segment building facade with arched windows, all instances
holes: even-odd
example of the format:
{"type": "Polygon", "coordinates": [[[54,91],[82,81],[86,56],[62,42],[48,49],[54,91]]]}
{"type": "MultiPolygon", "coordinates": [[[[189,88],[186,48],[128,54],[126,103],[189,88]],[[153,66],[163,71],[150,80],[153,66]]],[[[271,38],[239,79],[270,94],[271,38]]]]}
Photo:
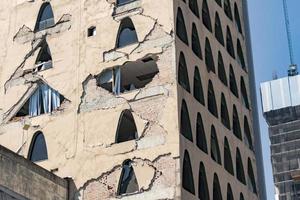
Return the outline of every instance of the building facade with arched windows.
{"type": "MultiPolygon", "coordinates": [[[[22,157],[49,171],[46,175],[64,178],[59,180],[68,191],[68,196],[57,199],[93,200],[118,199],[138,199],[153,200],[157,199],[210,200],[264,199],[263,172],[261,168],[261,155],[259,133],[256,122],[256,104],[253,92],[254,82],[246,4],[239,0],[110,0],[106,1],[92,0],[11,1],[5,0],[0,3],[3,11],[0,15],[0,46],[2,50],[0,60],[0,144],[22,157]]],[[[27,191],[36,191],[36,186],[28,181],[25,189],[10,188],[26,199],[37,199],[27,191]]],[[[5,192],[1,186],[12,187],[0,181],[0,193],[5,192]]]]}

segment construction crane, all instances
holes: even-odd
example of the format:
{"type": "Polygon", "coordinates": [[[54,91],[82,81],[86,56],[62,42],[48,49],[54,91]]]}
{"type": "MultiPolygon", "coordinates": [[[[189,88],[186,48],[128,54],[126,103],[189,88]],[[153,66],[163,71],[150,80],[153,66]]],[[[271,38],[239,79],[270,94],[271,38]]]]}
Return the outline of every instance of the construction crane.
{"type": "Polygon", "coordinates": [[[296,65],[294,61],[293,46],[291,32],[289,17],[288,8],[286,0],[283,0],[283,5],[285,18],[285,22],[287,35],[289,49],[290,61],[290,65],[288,70],[288,74],[289,76],[293,76],[298,75],[297,65],[296,65]]]}

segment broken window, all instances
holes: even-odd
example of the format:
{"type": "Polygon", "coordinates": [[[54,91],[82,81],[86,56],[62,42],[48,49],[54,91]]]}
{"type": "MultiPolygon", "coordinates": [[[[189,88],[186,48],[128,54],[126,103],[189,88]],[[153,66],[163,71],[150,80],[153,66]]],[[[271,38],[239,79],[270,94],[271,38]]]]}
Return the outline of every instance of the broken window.
{"type": "Polygon", "coordinates": [[[132,165],[133,162],[131,160],[127,160],[123,162],[121,176],[120,176],[118,188],[117,195],[130,194],[134,193],[139,191],[139,187],[135,173],[133,168],[132,165]]]}
{"type": "Polygon", "coordinates": [[[183,164],[182,181],[182,187],[187,191],[193,194],[195,194],[194,181],[192,168],[190,160],[190,158],[189,154],[187,150],[185,150],[183,160],[183,164]]]}
{"type": "Polygon", "coordinates": [[[242,27],[240,17],[239,11],[236,3],[234,4],[234,8],[235,22],[237,27],[240,33],[242,34],[242,27]]]}
{"type": "Polygon", "coordinates": [[[248,158],[248,184],[249,190],[256,194],[257,192],[255,177],[253,171],[252,163],[251,162],[250,158],[248,158]]]}
{"type": "Polygon", "coordinates": [[[176,27],[176,34],[182,42],[184,42],[187,46],[188,44],[188,39],[185,23],[183,15],[181,8],[178,8],[177,12],[176,27]]]}
{"type": "Polygon", "coordinates": [[[186,100],[182,100],[181,110],[180,127],[180,132],[184,137],[192,142],[193,142],[193,139],[191,126],[189,114],[186,102],[184,101],[186,100]]]}
{"type": "Polygon", "coordinates": [[[242,101],[243,105],[248,109],[250,109],[249,100],[248,101],[248,96],[245,84],[243,77],[241,77],[241,87],[242,101]]]}
{"type": "Polygon", "coordinates": [[[238,113],[235,105],[233,105],[233,126],[232,124],[233,133],[238,139],[242,140],[242,136],[240,124],[238,113]]]}
{"type": "Polygon", "coordinates": [[[236,80],[232,65],[230,64],[229,80],[230,82],[230,91],[238,98],[239,96],[237,86],[236,80]]]}
{"type": "Polygon", "coordinates": [[[215,96],[213,85],[211,81],[212,80],[209,80],[208,87],[208,100],[207,98],[208,105],[208,109],[212,115],[213,114],[217,119],[218,117],[218,112],[215,96]]]}
{"type": "Polygon", "coordinates": [[[30,117],[36,116],[47,113],[51,113],[53,111],[57,110],[60,106],[64,99],[64,97],[55,90],[49,87],[48,85],[44,84],[40,84],[33,94],[30,97],[16,115],[16,117],[20,117],[29,115],[30,117]]]}
{"type": "Polygon", "coordinates": [[[178,81],[181,86],[187,91],[190,92],[190,88],[189,79],[187,68],[185,57],[183,53],[184,52],[180,52],[179,62],[178,71],[178,81]]]}
{"type": "Polygon", "coordinates": [[[231,187],[229,183],[227,185],[227,200],[234,200],[234,199],[231,187]]]}
{"type": "Polygon", "coordinates": [[[41,48],[36,60],[34,69],[32,70],[35,72],[46,70],[52,68],[52,58],[50,50],[48,45],[47,42],[42,42],[41,46],[39,47],[41,48]]]}
{"type": "Polygon", "coordinates": [[[145,58],[134,62],[128,62],[122,66],[117,66],[111,69],[106,70],[96,77],[97,83],[98,86],[116,95],[117,95],[145,87],[145,86],[151,82],[157,73],[159,73],[158,67],[155,61],[150,57],[145,58]]]}
{"type": "Polygon", "coordinates": [[[221,52],[219,50],[218,55],[218,76],[221,82],[226,86],[228,85],[227,77],[225,69],[223,60],[221,52]]]}
{"type": "Polygon", "coordinates": [[[215,36],[219,43],[224,46],[224,38],[223,34],[222,27],[219,15],[216,11],[215,20],[215,36]]]}
{"type": "Polygon", "coordinates": [[[45,160],[49,159],[48,158],[47,148],[44,136],[42,132],[39,131],[34,134],[32,141],[30,145],[29,151],[28,158],[30,161],[35,162],[45,160]]]}
{"type": "Polygon", "coordinates": [[[244,70],[246,70],[246,66],[243,52],[240,41],[238,38],[237,43],[237,49],[238,61],[240,65],[241,65],[244,70]]]}
{"type": "Polygon", "coordinates": [[[203,91],[202,85],[201,78],[199,70],[197,66],[195,66],[194,77],[194,98],[203,105],[205,105],[205,103],[203,91]]]}
{"type": "Polygon", "coordinates": [[[205,166],[204,165],[202,161],[200,164],[199,172],[199,176],[198,191],[198,195],[200,199],[201,200],[209,200],[209,191],[207,181],[205,166]]]}
{"type": "Polygon", "coordinates": [[[205,43],[205,62],[208,72],[212,71],[213,72],[215,73],[215,67],[214,60],[211,47],[210,43],[208,38],[206,38],[205,43]]]}
{"type": "Polygon", "coordinates": [[[88,28],[87,32],[87,36],[89,37],[96,36],[96,27],[94,26],[90,26],[92,27],[88,28]]]}
{"type": "Polygon", "coordinates": [[[199,18],[199,9],[197,1],[199,0],[189,0],[189,7],[192,12],[199,18]]]}
{"type": "Polygon", "coordinates": [[[203,0],[202,9],[202,21],[205,27],[211,32],[212,32],[212,27],[211,23],[210,14],[207,2],[206,0],[203,0]]]}
{"type": "Polygon", "coordinates": [[[51,5],[49,5],[51,4],[47,2],[43,4],[42,5],[39,12],[37,20],[35,27],[35,31],[37,32],[38,31],[44,30],[53,26],[54,26],[54,17],[51,5]]]}
{"type": "Polygon", "coordinates": [[[216,173],[214,174],[213,185],[213,200],[222,200],[222,195],[220,186],[219,179],[216,173]]]}
{"type": "Polygon", "coordinates": [[[249,148],[249,149],[253,151],[253,146],[252,139],[251,135],[250,128],[247,117],[245,115],[244,120],[244,140],[246,144],[249,148]]]}
{"type": "Polygon", "coordinates": [[[231,152],[230,148],[229,143],[226,137],[224,139],[224,167],[226,171],[230,173],[230,174],[234,176],[234,171],[232,159],[231,152]]]}
{"type": "Polygon", "coordinates": [[[196,144],[200,150],[201,150],[205,153],[207,154],[208,153],[207,148],[207,144],[205,132],[203,122],[202,117],[200,113],[197,114],[196,132],[196,144]]]}
{"type": "Polygon", "coordinates": [[[215,128],[212,124],[211,129],[211,158],[216,162],[221,165],[222,163],[221,159],[219,146],[217,137],[215,128]]]}
{"type": "Polygon", "coordinates": [[[126,18],[122,20],[119,28],[117,40],[117,44],[116,46],[117,48],[121,48],[131,44],[137,43],[138,41],[138,39],[134,25],[129,17],[126,18]]]}
{"type": "Polygon", "coordinates": [[[137,134],[137,130],[135,122],[132,114],[130,110],[123,110],[121,114],[119,119],[118,126],[116,134],[116,140],[115,138],[116,143],[120,143],[128,141],[137,139],[138,135],[137,134]]]}
{"type": "Polygon", "coordinates": [[[117,6],[125,5],[126,4],[134,1],[136,0],[117,0],[117,6]]]}
{"type": "Polygon", "coordinates": [[[231,57],[235,58],[235,55],[233,43],[232,39],[231,32],[228,26],[227,27],[226,42],[226,47],[227,51],[231,57]]]}
{"type": "Polygon", "coordinates": [[[228,17],[229,19],[233,20],[231,6],[230,0],[224,0],[224,9],[225,13],[228,17]]]}
{"type": "Polygon", "coordinates": [[[202,56],[201,46],[200,43],[197,29],[195,24],[193,22],[192,27],[192,50],[196,56],[200,58],[201,59],[203,59],[202,56]]]}
{"type": "Polygon", "coordinates": [[[242,160],[241,153],[240,155],[240,151],[237,147],[236,152],[236,169],[237,179],[242,183],[245,185],[246,185],[246,183],[244,171],[242,160]]]}
{"type": "Polygon", "coordinates": [[[221,121],[224,126],[230,130],[230,121],[228,111],[226,100],[224,95],[222,92],[221,97],[221,121]]]}

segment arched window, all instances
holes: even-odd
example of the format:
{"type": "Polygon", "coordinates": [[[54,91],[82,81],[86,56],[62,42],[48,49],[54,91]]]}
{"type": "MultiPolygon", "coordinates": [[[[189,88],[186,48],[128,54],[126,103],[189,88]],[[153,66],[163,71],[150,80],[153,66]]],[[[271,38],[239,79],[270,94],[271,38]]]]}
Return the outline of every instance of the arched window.
{"type": "Polygon", "coordinates": [[[224,47],[224,38],[222,28],[221,22],[219,16],[219,15],[216,11],[215,18],[215,36],[219,43],[223,45],[224,47]]]}
{"type": "Polygon", "coordinates": [[[235,75],[231,64],[230,66],[229,76],[230,86],[230,91],[238,98],[239,96],[237,86],[235,75]]]}
{"type": "Polygon", "coordinates": [[[178,8],[177,12],[176,27],[176,33],[180,40],[186,44],[187,46],[188,44],[188,39],[185,23],[183,15],[181,8],[178,8]]]}
{"type": "Polygon", "coordinates": [[[194,77],[194,95],[195,99],[203,105],[205,105],[205,103],[203,91],[202,85],[201,78],[199,70],[197,66],[195,66],[194,77]]]}
{"type": "Polygon", "coordinates": [[[202,55],[201,47],[198,35],[198,32],[195,24],[193,22],[192,27],[192,50],[196,56],[200,58],[200,59],[204,59],[202,57],[202,55]]]}
{"type": "Polygon", "coordinates": [[[221,7],[222,7],[222,0],[215,0],[216,3],[221,7]]]}
{"type": "Polygon", "coordinates": [[[230,121],[228,111],[226,100],[224,95],[222,92],[221,97],[221,121],[224,126],[230,130],[230,121]]]}
{"type": "Polygon", "coordinates": [[[241,84],[240,82],[241,86],[242,102],[244,106],[248,109],[250,108],[249,103],[248,96],[245,84],[243,77],[241,77],[241,84]]]}
{"type": "Polygon", "coordinates": [[[202,161],[200,164],[199,173],[198,190],[198,195],[200,199],[201,200],[207,200],[211,199],[209,197],[209,191],[207,181],[205,166],[204,165],[202,161]]]}
{"type": "Polygon", "coordinates": [[[231,152],[230,148],[229,143],[226,137],[224,139],[224,167],[226,171],[230,173],[230,174],[234,176],[234,171],[232,159],[231,152]]]}
{"type": "Polygon", "coordinates": [[[187,91],[190,92],[190,88],[189,79],[186,63],[185,57],[183,53],[181,51],[180,54],[179,60],[178,73],[178,81],[181,86],[187,91]]]}
{"type": "Polygon", "coordinates": [[[251,191],[256,194],[257,192],[256,183],[254,174],[252,164],[250,158],[248,158],[248,186],[251,191]]]}
{"type": "Polygon", "coordinates": [[[221,159],[219,146],[218,141],[218,139],[216,133],[215,127],[212,124],[211,129],[211,158],[219,164],[221,165],[222,163],[221,159]]]}
{"type": "Polygon", "coordinates": [[[202,117],[200,113],[198,113],[197,116],[196,133],[196,144],[199,148],[201,150],[207,154],[208,153],[207,148],[207,142],[204,128],[203,123],[202,117]]]}
{"type": "Polygon", "coordinates": [[[184,101],[186,100],[182,100],[181,110],[180,127],[180,132],[184,137],[192,142],[193,142],[192,130],[191,127],[189,114],[186,102],[184,101]]]}
{"type": "Polygon", "coordinates": [[[218,76],[221,82],[226,86],[228,85],[227,77],[225,69],[223,60],[221,52],[219,50],[218,55],[218,76]]]}
{"type": "Polygon", "coordinates": [[[244,171],[242,160],[241,153],[240,155],[240,151],[237,147],[236,152],[236,169],[237,179],[242,183],[245,185],[246,185],[246,183],[244,171]]]}
{"type": "Polygon", "coordinates": [[[119,28],[117,40],[117,44],[116,46],[117,48],[121,48],[131,44],[137,43],[138,41],[138,39],[134,25],[132,21],[128,16],[127,18],[123,19],[122,20],[119,28]]]}
{"type": "Polygon", "coordinates": [[[229,19],[233,20],[232,14],[231,3],[230,5],[230,0],[224,0],[224,9],[225,13],[228,17],[229,19]]]}
{"type": "Polygon", "coordinates": [[[210,43],[208,38],[206,38],[205,43],[205,62],[208,72],[212,71],[213,72],[215,73],[215,67],[214,60],[211,47],[210,43]]]}
{"type": "Polygon", "coordinates": [[[52,68],[52,58],[50,50],[48,45],[46,41],[41,44],[41,48],[38,55],[35,64],[34,72],[35,70],[35,72],[52,68]]]}
{"type": "Polygon", "coordinates": [[[43,160],[47,160],[48,158],[47,148],[46,143],[44,136],[42,132],[39,131],[34,134],[32,141],[30,145],[28,157],[29,160],[33,162],[41,161],[43,160]]]}
{"type": "Polygon", "coordinates": [[[134,193],[139,191],[139,187],[138,183],[134,170],[132,166],[132,162],[131,160],[127,160],[123,162],[121,176],[120,176],[118,188],[117,195],[130,194],[134,193]]]}
{"type": "Polygon", "coordinates": [[[132,114],[130,110],[123,110],[121,114],[119,119],[118,126],[116,134],[115,142],[118,143],[126,142],[127,141],[134,140],[138,138],[136,125],[132,114]]]}
{"type": "Polygon", "coordinates": [[[195,194],[194,181],[192,168],[190,160],[190,158],[189,154],[187,150],[186,149],[184,153],[183,164],[182,181],[182,187],[187,191],[193,194],[195,194]]]}
{"type": "Polygon", "coordinates": [[[202,21],[205,27],[211,32],[212,32],[212,27],[211,23],[210,14],[207,2],[206,0],[203,0],[202,9],[202,21]]]}
{"type": "Polygon", "coordinates": [[[231,32],[228,26],[227,27],[226,42],[226,47],[227,51],[230,55],[231,57],[235,58],[235,54],[234,49],[232,38],[231,32]]]}
{"type": "Polygon", "coordinates": [[[237,27],[240,33],[242,34],[242,27],[240,17],[239,11],[236,3],[234,4],[234,8],[235,22],[237,27]]]}
{"type": "Polygon", "coordinates": [[[209,80],[208,87],[208,100],[207,98],[208,105],[208,109],[212,115],[213,114],[217,119],[218,117],[218,113],[216,101],[215,96],[213,85],[211,81],[212,80],[209,80]]]}
{"type": "Polygon", "coordinates": [[[244,196],[241,192],[240,194],[240,200],[245,200],[244,197],[244,196]]]}
{"type": "Polygon", "coordinates": [[[199,18],[199,9],[198,5],[197,0],[189,0],[189,7],[192,12],[199,18]]]}
{"type": "Polygon", "coordinates": [[[227,185],[227,200],[234,200],[233,193],[232,194],[232,189],[229,183],[227,185]]]}
{"type": "Polygon", "coordinates": [[[246,66],[243,52],[240,41],[238,38],[237,43],[237,49],[238,61],[244,70],[246,70],[246,66]]]}
{"type": "Polygon", "coordinates": [[[240,124],[238,113],[235,105],[233,105],[233,118],[232,116],[233,120],[232,118],[233,122],[232,129],[233,129],[233,133],[238,139],[242,140],[242,136],[240,124]]]}
{"type": "Polygon", "coordinates": [[[244,140],[246,144],[249,148],[249,149],[253,151],[253,145],[251,133],[250,128],[247,117],[245,115],[244,120],[244,140]]]}
{"type": "Polygon", "coordinates": [[[117,0],[117,6],[125,5],[126,4],[132,2],[132,0],[117,0]]]}
{"type": "Polygon", "coordinates": [[[44,30],[53,26],[54,26],[54,17],[51,5],[50,3],[46,2],[47,3],[43,3],[40,9],[37,20],[35,27],[35,32],[39,31],[44,30]]]}
{"type": "Polygon", "coordinates": [[[222,196],[219,180],[217,174],[214,174],[213,185],[213,200],[222,200],[222,196]]]}

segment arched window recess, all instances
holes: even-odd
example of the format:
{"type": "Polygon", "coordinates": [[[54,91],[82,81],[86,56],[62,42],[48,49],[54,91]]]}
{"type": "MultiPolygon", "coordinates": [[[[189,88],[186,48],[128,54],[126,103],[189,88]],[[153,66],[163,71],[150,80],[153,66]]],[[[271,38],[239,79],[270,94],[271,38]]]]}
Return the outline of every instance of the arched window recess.
{"type": "Polygon", "coordinates": [[[28,156],[28,159],[33,162],[41,161],[46,160],[48,159],[48,155],[46,143],[44,136],[42,132],[39,131],[34,134],[32,141],[30,145],[28,156]]]}
{"type": "Polygon", "coordinates": [[[35,27],[35,32],[41,31],[51,27],[55,25],[53,11],[50,3],[48,2],[44,3],[43,3],[40,9],[37,19],[35,27]]]}

